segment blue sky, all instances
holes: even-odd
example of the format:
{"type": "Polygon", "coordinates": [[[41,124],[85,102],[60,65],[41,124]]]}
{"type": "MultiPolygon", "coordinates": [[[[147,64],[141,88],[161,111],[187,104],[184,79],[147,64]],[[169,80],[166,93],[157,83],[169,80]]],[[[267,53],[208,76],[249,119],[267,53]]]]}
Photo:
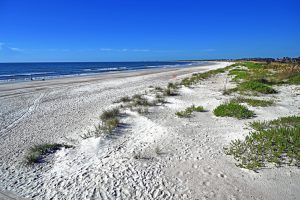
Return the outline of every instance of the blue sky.
{"type": "Polygon", "coordinates": [[[83,61],[130,61],[153,60],[202,59],[225,58],[258,57],[278,57],[287,56],[296,57],[300,56],[300,0],[268,1],[259,0],[239,1],[228,0],[224,1],[176,0],[74,0],[0,0],[0,62],[83,61]]]}

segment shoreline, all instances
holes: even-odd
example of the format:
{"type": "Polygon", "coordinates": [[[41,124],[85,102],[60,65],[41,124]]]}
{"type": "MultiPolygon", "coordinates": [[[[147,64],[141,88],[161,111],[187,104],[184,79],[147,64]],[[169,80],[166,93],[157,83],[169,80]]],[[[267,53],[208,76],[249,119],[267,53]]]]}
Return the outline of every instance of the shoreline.
{"type": "MultiPolygon", "coordinates": [[[[79,83],[100,81],[102,80],[115,78],[119,79],[120,78],[126,78],[138,76],[158,74],[172,72],[177,73],[175,72],[179,71],[179,77],[183,73],[187,73],[190,71],[198,72],[197,71],[200,67],[206,68],[217,63],[215,62],[208,62],[208,64],[197,66],[188,67],[180,68],[181,67],[147,69],[133,70],[113,72],[105,72],[94,74],[74,76],[68,76],[60,78],[32,81],[18,81],[14,82],[0,83],[0,93],[9,92],[16,90],[23,89],[38,88],[40,89],[45,87],[59,85],[67,85],[79,83]]],[[[0,97],[6,96],[7,94],[3,95],[0,94],[0,97]]]]}
{"type": "MultiPolygon", "coordinates": [[[[120,69],[110,70],[104,71],[108,68],[103,68],[103,71],[101,70],[97,72],[92,72],[88,73],[86,72],[78,73],[74,73],[63,75],[48,76],[42,77],[36,77],[37,79],[30,80],[29,78],[25,79],[17,79],[11,80],[9,79],[0,81],[0,85],[3,84],[12,84],[16,83],[33,82],[41,82],[51,80],[61,79],[68,78],[84,77],[95,76],[110,74],[114,74],[129,73],[139,71],[159,70],[166,69],[180,69],[192,67],[202,66],[206,66],[214,64],[214,62],[211,62],[207,61],[203,62],[197,61],[199,62],[189,62],[191,63],[180,66],[176,65],[177,64],[171,65],[156,65],[152,67],[150,66],[145,66],[145,68],[136,68],[138,69],[133,68],[121,69],[122,67],[120,69]]],[[[23,72],[28,76],[30,76],[31,74],[30,72],[23,72]]],[[[38,74],[42,72],[37,72],[33,74],[31,75],[38,74]]],[[[7,63],[10,64],[19,64],[17,63],[7,63]]],[[[8,74],[3,76],[12,76],[8,74]]],[[[78,64],[78,62],[74,62],[74,64],[78,64]]],[[[180,63],[180,60],[175,62],[180,63]]],[[[69,64],[71,64],[68,62],[64,62],[69,64]]],[[[82,69],[83,71],[87,69],[82,69]]],[[[85,63],[89,63],[90,62],[85,62],[85,63]]],[[[145,63],[149,63],[147,62],[145,61],[145,63]]],[[[140,63],[142,62],[138,62],[136,63],[140,63]]],[[[35,64],[37,63],[33,63],[31,64],[35,64]]],[[[113,67],[110,68],[113,69],[113,67]]],[[[1,63],[4,64],[6,63],[1,63]]]]}

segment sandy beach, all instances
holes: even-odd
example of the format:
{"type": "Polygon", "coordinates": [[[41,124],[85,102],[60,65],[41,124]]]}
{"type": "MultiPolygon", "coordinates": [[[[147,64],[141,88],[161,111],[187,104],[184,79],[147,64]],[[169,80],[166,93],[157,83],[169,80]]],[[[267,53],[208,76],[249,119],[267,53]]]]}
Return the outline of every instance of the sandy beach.
{"type": "Polygon", "coordinates": [[[250,131],[249,122],[256,120],[269,120],[288,115],[299,115],[300,93],[299,87],[293,85],[275,86],[279,93],[275,95],[263,95],[264,99],[275,99],[275,104],[269,107],[249,107],[257,114],[254,119],[240,120],[232,118],[220,118],[213,115],[212,110],[220,104],[230,99],[234,95],[223,95],[224,85],[228,88],[234,87],[234,83],[228,82],[226,73],[218,74],[191,87],[182,86],[179,90],[179,95],[167,97],[167,104],[149,108],[149,114],[143,115],[127,109],[121,119],[123,125],[116,134],[106,137],[94,137],[83,139],[82,135],[93,128],[99,121],[99,116],[105,109],[115,106],[114,102],[126,95],[142,94],[149,91],[151,85],[164,87],[170,82],[177,82],[196,73],[225,67],[233,63],[227,62],[214,62],[207,66],[145,70],[48,80],[8,84],[0,84],[0,142],[2,148],[0,166],[0,189],[3,194],[12,193],[20,197],[30,199],[279,199],[299,199],[300,172],[298,168],[285,166],[262,169],[257,172],[237,167],[233,158],[224,154],[224,148],[234,139],[243,139],[250,131]],[[46,143],[66,143],[74,146],[75,148],[60,150],[48,156],[45,162],[30,167],[24,166],[24,157],[31,146],[46,143]],[[196,113],[191,119],[178,118],[174,113],[193,104],[203,106],[208,112],[196,113]]]}

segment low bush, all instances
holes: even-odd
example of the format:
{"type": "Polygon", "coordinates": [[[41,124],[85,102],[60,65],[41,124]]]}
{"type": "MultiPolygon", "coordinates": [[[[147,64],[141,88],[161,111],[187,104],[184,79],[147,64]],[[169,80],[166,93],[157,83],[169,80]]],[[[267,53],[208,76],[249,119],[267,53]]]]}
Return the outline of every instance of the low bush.
{"type": "Polygon", "coordinates": [[[230,102],[228,103],[222,104],[213,110],[215,111],[213,111],[216,116],[223,117],[234,117],[238,119],[246,119],[254,117],[254,115],[255,115],[253,111],[248,110],[248,108],[244,106],[237,103],[230,102]]]}
{"type": "Polygon", "coordinates": [[[278,92],[270,86],[266,84],[256,81],[248,81],[240,84],[238,86],[235,90],[241,92],[246,92],[248,91],[261,93],[266,94],[273,94],[278,92]]]}
{"type": "Polygon", "coordinates": [[[119,108],[114,108],[104,111],[100,117],[101,121],[102,119],[102,124],[97,124],[99,125],[95,126],[95,136],[98,137],[103,134],[105,134],[112,133],[114,129],[118,127],[119,122],[119,118],[120,112],[119,108]]]}
{"type": "Polygon", "coordinates": [[[247,104],[255,107],[259,106],[264,107],[270,106],[275,102],[270,100],[265,100],[253,99],[247,98],[237,97],[239,98],[232,99],[231,102],[238,103],[247,103],[247,104]]]}
{"type": "Polygon", "coordinates": [[[238,81],[242,79],[246,79],[249,75],[249,72],[247,70],[243,69],[233,69],[229,71],[229,75],[230,75],[234,76],[233,80],[236,81],[238,81]]]}
{"type": "Polygon", "coordinates": [[[205,112],[204,108],[201,106],[197,106],[193,105],[191,106],[186,108],[185,110],[176,112],[175,114],[179,117],[183,118],[184,117],[191,117],[192,113],[195,112],[205,112]]]}
{"type": "Polygon", "coordinates": [[[288,79],[287,83],[296,85],[300,85],[300,74],[292,76],[288,79]]]}
{"type": "Polygon", "coordinates": [[[233,155],[235,159],[239,162],[237,166],[253,170],[256,170],[263,167],[268,163],[274,163],[278,166],[284,164],[295,165],[299,167],[300,161],[300,128],[299,126],[296,128],[273,128],[250,133],[244,141],[238,140],[232,141],[229,148],[225,148],[225,153],[228,155],[233,155]]]}
{"type": "Polygon", "coordinates": [[[250,124],[251,127],[256,130],[264,130],[274,128],[295,128],[300,127],[300,116],[289,116],[285,117],[282,117],[274,120],[268,121],[255,121],[251,123],[250,124]]]}

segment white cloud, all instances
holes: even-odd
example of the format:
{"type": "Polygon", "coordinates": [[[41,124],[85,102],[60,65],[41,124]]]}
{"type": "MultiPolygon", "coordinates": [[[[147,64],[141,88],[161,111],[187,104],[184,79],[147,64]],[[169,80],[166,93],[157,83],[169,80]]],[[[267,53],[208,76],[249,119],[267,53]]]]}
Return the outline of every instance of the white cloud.
{"type": "Polygon", "coordinates": [[[23,51],[22,49],[14,47],[12,47],[2,42],[0,42],[0,50],[2,53],[15,52],[19,52],[23,51]]]}
{"type": "Polygon", "coordinates": [[[8,47],[10,50],[19,52],[24,50],[21,50],[23,49],[13,47],[8,47]]]}

